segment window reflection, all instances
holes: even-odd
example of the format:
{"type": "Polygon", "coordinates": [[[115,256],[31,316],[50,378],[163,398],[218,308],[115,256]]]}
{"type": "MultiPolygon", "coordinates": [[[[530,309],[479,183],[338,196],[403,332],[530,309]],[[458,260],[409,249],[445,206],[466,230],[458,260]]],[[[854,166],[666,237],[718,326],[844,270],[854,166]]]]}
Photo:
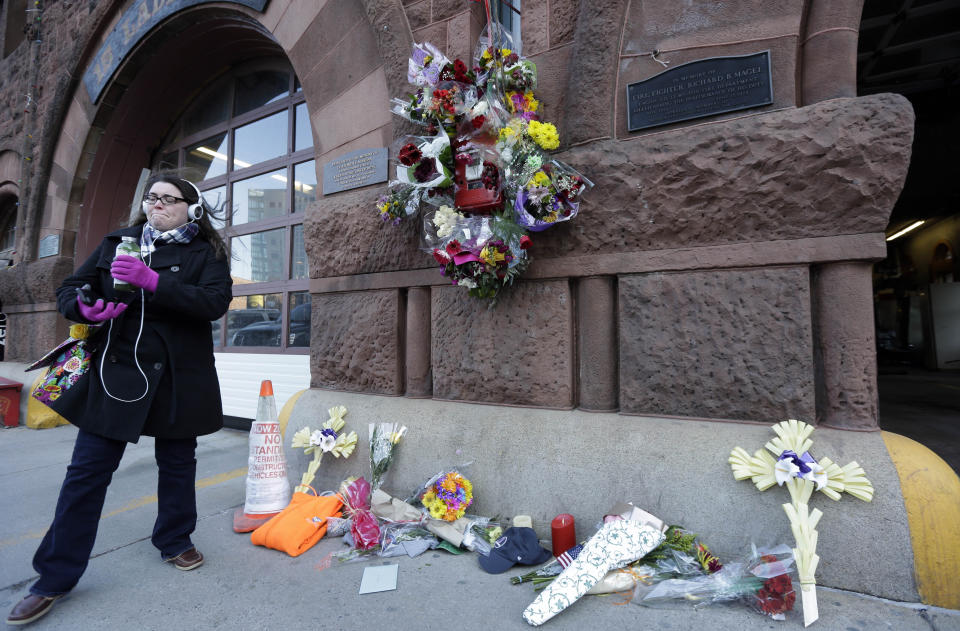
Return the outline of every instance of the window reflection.
{"type": "Polygon", "coordinates": [[[308,347],[310,342],[311,308],[311,301],[309,292],[290,292],[289,297],[289,324],[287,332],[287,346],[296,347],[308,347]]]}
{"type": "Polygon", "coordinates": [[[209,127],[226,121],[229,115],[230,97],[230,90],[223,79],[207,91],[193,103],[183,118],[183,125],[182,132],[183,136],[189,136],[209,127]]]}
{"type": "Polygon", "coordinates": [[[313,140],[309,115],[306,103],[301,103],[295,107],[295,137],[294,150],[299,151],[313,146],[313,140]]]}
{"type": "Polygon", "coordinates": [[[235,115],[239,115],[280,99],[289,94],[289,73],[275,70],[260,70],[237,77],[235,101],[235,115]]]}
{"type": "Polygon", "coordinates": [[[226,190],[226,185],[201,192],[205,201],[219,213],[220,217],[212,216],[210,218],[212,226],[217,230],[222,229],[225,225],[224,214],[223,209],[226,208],[225,202],[226,190]]]}
{"type": "Polygon", "coordinates": [[[226,315],[226,346],[280,346],[282,294],[274,293],[272,294],[262,294],[234,297],[226,315]]]}
{"type": "Polygon", "coordinates": [[[234,133],[234,152],[233,169],[244,168],[283,155],[287,152],[287,123],[288,119],[287,110],[275,114],[236,129],[234,133]]]}
{"type": "Polygon", "coordinates": [[[311,160],[294,166],[294,212],[304,212],[308,204],[317,199],[317,182],[315,166],[315,161],[311,160]]]}
{"type": "Polygon", "coordinates": [[[226,173],[227,157],[227,133],[225,132],[206,139],[186,148],[185,157],[185,176],[192,181],[198,182],[215,177],[226,173]]]}
{"type": "Polygon", "coordinates": [[[285,229],[282,228],[231,238],[231,273],[235,285],[240,285],[252,282],[266,282],[279,280],[283,279],[283,267],[284,237],[285,229]]]}
{"type": "Polygon", "coordinates": [[[287,185],[286,169],[276,171],[239,181],[232,185],[233,225],[237,225],[285,215],[287,211],[287,185]]]}
{"type": "Polygon", "coordinates": [[[293,242],[292,251],[291,274],[291,279],[304,279],[308,277],[307,261],[305,251],[303,233],[303,224],[298,224],[293,227],[293,242]]]}

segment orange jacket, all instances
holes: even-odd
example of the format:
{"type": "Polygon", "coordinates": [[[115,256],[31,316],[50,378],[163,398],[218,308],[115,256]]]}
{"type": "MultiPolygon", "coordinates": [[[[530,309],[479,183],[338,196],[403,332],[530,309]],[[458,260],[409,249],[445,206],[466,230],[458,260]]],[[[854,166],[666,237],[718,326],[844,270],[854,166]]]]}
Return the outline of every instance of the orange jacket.
{"type": "Polygon", "coordinates": [[[343,502],[339,495],[327,496],[316,496],[305,493],[296,492],[285,509],[251,533],[251,540],[253,544],[283,551],[295,558],[316,544],[325,534],[327,530],[326,518],[333,516],[339,517],[343,502]]]}

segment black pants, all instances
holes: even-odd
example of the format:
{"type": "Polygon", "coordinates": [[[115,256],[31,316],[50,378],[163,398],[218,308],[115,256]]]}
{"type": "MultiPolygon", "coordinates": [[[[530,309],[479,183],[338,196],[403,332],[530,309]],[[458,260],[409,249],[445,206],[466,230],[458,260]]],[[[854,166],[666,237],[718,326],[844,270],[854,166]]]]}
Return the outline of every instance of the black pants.
{"type": "MultiPolygon", "coordinates": [[[[33,559],[33,566],[41,578],[29,589],[32,593],[43,596],[53,596],[66,593],[76,585],[86,568],[94,543],[108,485],[119,464],[127,443],[102,437],[80,429],[78,433],[71,462],[61,489],[53,522],[44,537],[33,559]]],[[[193,547],[190,537],[195,528],[197,519],[195,487],[196,465],[195,454],[196,438],[174,440],[157,438],[155,442],[155,456],[159,471],[157,492],[158,513],[151,540],[165,561],[193,547]]]]}

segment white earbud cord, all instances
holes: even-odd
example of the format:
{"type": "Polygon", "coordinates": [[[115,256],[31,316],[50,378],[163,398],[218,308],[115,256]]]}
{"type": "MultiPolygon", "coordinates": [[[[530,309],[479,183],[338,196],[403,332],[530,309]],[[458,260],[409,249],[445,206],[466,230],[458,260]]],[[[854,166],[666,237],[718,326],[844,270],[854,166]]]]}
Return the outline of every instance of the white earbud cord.
{"type": "MultiPolygon", "coordinates": [[[[140,323],[134,347],[134,361],[137,369],[143,378],[145,383],[145,388],[143,393],[138,397],[134,399],[123,399],[113,395],[109,390],[103,375],[104,365],[109,347],[112,334],[113,319],[110,320],[109,324],[107,341],[102,352],[99,372],[102,385],[107,396],[119,402],[127,403],[131,403],[139,401],[145,398],[149,391],[149,380],[139,363],[137,355],[139,343],[143,331],[145,308],[145,298],[143,288],[140,289],[141,305],[140,323]]],[[[148,268],[152,262],[152,246],[149,251],[147,264],[148,268]]]]}

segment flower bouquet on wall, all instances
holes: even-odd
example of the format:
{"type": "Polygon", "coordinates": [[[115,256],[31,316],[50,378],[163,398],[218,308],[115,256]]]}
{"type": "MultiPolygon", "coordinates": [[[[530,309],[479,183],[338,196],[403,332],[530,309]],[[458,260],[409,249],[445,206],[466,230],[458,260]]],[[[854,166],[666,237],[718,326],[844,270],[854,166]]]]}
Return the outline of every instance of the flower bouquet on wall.
{"type": "Polygon", "coordinates": [[[397,163],[396,176],[376,205],[382,219],[396,224],[424,213],[422,248],[439,262],[443,274],[474,297],[491,299],[493,305],[500,291],[520,277],[530,260],[528,251],[532,242],[527,232],[540,231],[576,217],[584,191],[593,185],[584,175],[546,154],[559,148],[560,137],[555,125],[541,120],[542,104],[536,97],[537,67],[514,47],[510,35],[491,19],[475,50],[472,67],[460,59],[450,60],[431,43],[414,44],[408,64],[408,80],[414,91],[405,99],[393,98],[390,111],[425,128],[427,135],[402,138],[394,149],[397,163]],[[478,218],[487,219],[486,224],[476,224],[478,218]]]}

